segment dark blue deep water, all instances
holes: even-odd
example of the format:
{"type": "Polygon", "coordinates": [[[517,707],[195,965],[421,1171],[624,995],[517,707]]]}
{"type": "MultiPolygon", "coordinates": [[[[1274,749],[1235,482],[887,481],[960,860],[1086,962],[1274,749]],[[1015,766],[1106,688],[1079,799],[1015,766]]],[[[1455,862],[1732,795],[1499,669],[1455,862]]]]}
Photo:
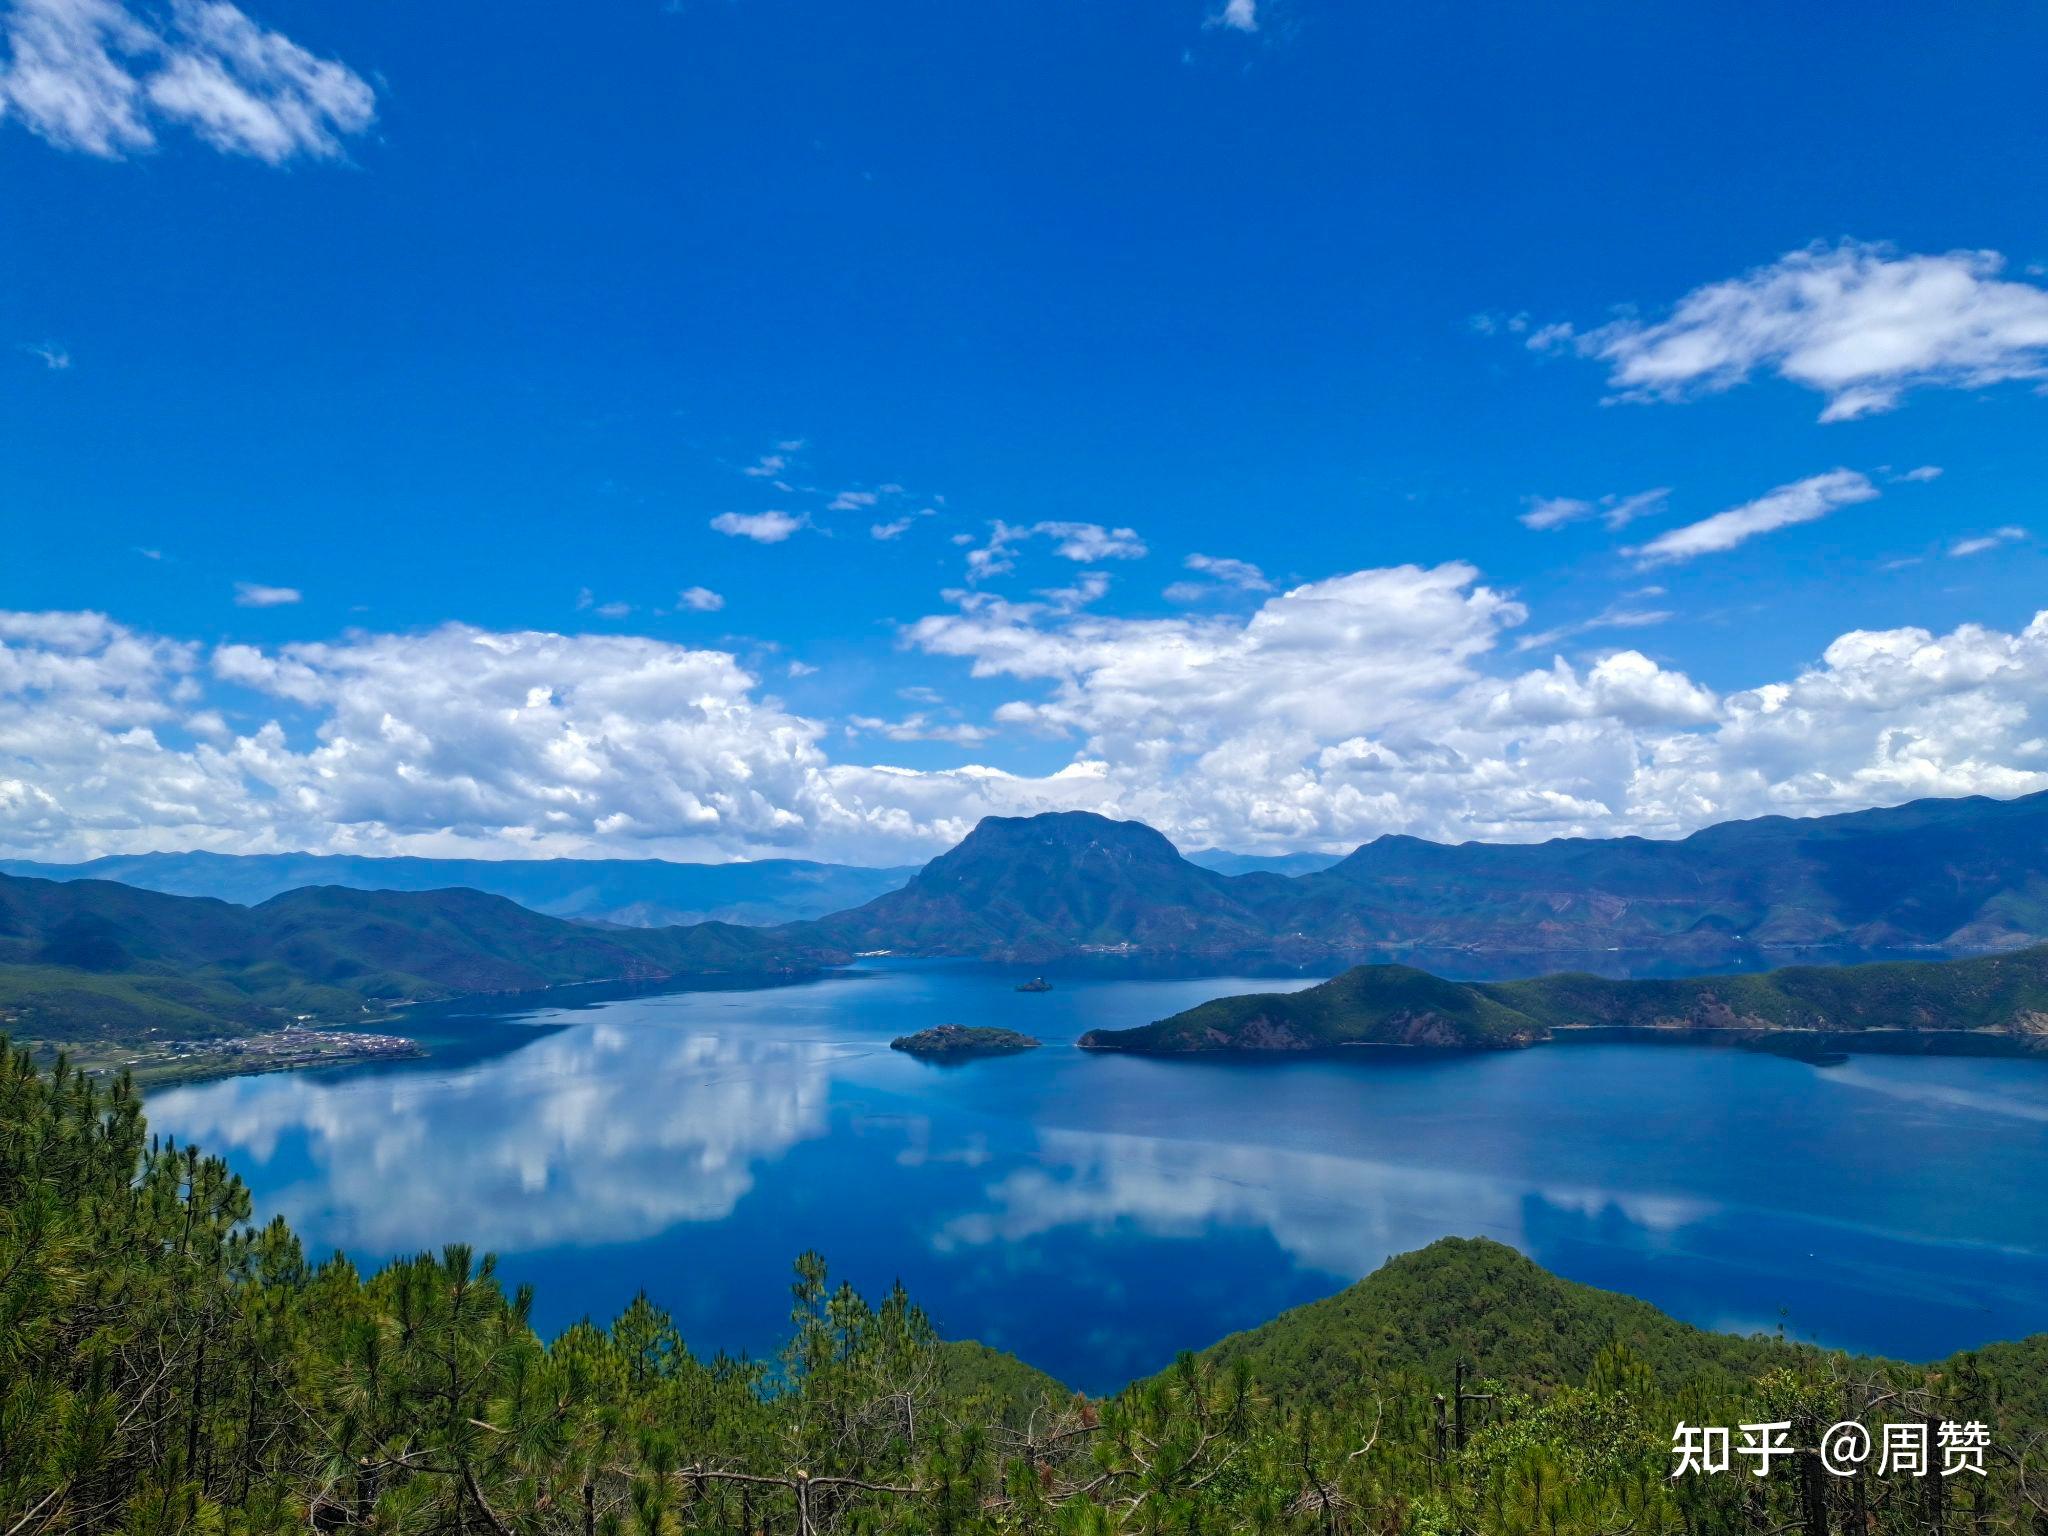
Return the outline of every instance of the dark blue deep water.
{"type": "Polygon", "coordinates": [[[1490,1055],[1376,1054],[1252,1063],[1101,1058],[1070,1048],[1085,1029],[1142,1024],[1214,995],[1307,982],[1067,978],[1049,995],[1016,994],[1016,974],[962,965],[873,963],[859,973],[770,990],[669,993],[469,1022],[421,1020],[438,1053],[425,1063],[227,1080],[152,1094],[151,1126],[227,1154],[254,1189],[260,1215],[285,1214],[318,1252],[339,1246],[364,1264],[455,1239],[499,1252],[506,1276],[537,1285],[536,1323],[549,1332],[587,1313],[605,1321],[641,1287],[674,1312],[695,1349],[765,1352],[781,1337],[789,1260],[809,1246],[871,1295],[900,1276],[950,1337],[979,1337],[1096,1391],[1366,1274],[1387,1256],[1450,1234],[1493,1236],[1567,1277],[1638,1295],[1700,1326],[1769,1331],[1917,1359],[2048,1328],[2048,1061],[1858,1056],[1835,1068],[1731,1050],[1652,1045],[1564,1045],[1490,1055]],[[1047,1042],[1031,1054],[940,1068],[887,1050],[891,1036],[944,1021],[1020,1027],[1047,1042]]]}

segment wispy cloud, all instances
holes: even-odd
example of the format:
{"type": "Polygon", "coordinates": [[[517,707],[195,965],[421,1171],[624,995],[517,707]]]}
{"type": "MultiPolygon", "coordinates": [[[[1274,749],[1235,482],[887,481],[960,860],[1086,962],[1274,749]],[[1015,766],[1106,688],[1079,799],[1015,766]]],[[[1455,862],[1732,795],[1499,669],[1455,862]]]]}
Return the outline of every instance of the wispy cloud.
{"type": "Polygon", "coordinates": [[[52,342],[20,343],[20,351],[41,362],[46,369],[53,371],[66,371],[72,367],[72,358],[68,350],[52,342]]]}
{"type": "Polygon", "coordinates": [[[2028,537],[2028,529],[2014,525],[2007,525],[1995,529],[1987,534],[1960,539],[1949,545],[1947,553],[1952,558],[1962,558],[1985,553],[2009,543],[2021,541],[2028,537]]]}
{"type": "Polygon", "coordinates": [[[172,0],[165,10],[144,12],[114,0],[14,0],[0,12],[0,31],[9,52],[0,67],[0,118],[12,117],[56,147],[113,159],[152,149],[163,126],[185,128],[218,150],[279,164],[299,156],[339,156],[343,137],[361,133],[374,121],[375,96],[370,86],[348,66],[319,57],[277,32],[266,30],[226,0],[172,0]]]}
{"type": "Polygon", "coordinates": [[[1209,575],[1222,583],[1247,591],[1268,592],[1273,591],[1273,584],[1256,564],[1232,557],[1214,557],[1195,552],[1184,560],[1184,568],[1209,575]]]}
{"type": "Polygon", "coordinates": [[[691,586],[678,593],[678,602],[681,607],[697,612],[715,612],[724,608],[726,600],[721,594],[703,586],[691,586]]]}
{"type": "Polygon", "coordinates": [[[1257,31],[1259,26],[1257,10],[1258,0],[1226,0],[1225,4],[1208,18],[1206,25],[1212,28],[1220,28],[1248,33],[1257,31]]]}
{"type": "Polygon", "coordinates": [[[296,588],[239,581],[235,583],[234,603],[239,607],[262,608],[295,604],[302,600],[302,593],[296,588]]]}
{"type": "Polygon", "coordinates": [[[1591,618],[1521,637],[1515,642],[1514,651],[1520,653],[1546,648],[1583,634],[1604,630],[1652,627],[1668,622],[1674,615],[1670,610],[1643,605],[1639,599],[1662,595],[1663,589],[1652,587],[1630,595],[1636,601],[1633,607],[1627,598],[1612,604],[1591,618]]]}
{"type": "Polygon", "coordinates": [[[2002,277],[2004,258],[1992,251],[1956,251],[1940,255],[1898,255],[1889,247],[1852,241],[1794,252],[1742,276],[1698,288],[1678,301],[1667,319],[1651,323],[1628,317],[1582,332],[1565,323],[1532,332],[1526,344],[1537,350],[1566,350],[1610,364],[1610,382],[1624,400],[1680,400],[1733,387],[1760,373],[1771,373],[1827,396],[1820,420],[1833,423],[1894,409],[1906,391],[1921,387],[1972,388],[2048,376],[2048,288],[2002,277]]]}
{"type": "Polygon", "coordinates": [[[1750,502],[1665,533],[1628,553],[1647,566],[1679,562],[1732,549],[1756,536],[1789,526],[1814,521],[1841,507],[1877,499],[1879,491],[1862,472],[1838,469],[1779,487],[1750,502]]]}
{"type": "Polygon", "coordinates": [[[1531,529],[1545,531],[1598,515],[1609,530],[1619,529],[1639,519],[1662,511],[1671,493],[1667,486],[1626,495],[1607,494],[1594,500],[1565,497],[1529,497],[1519,521],[1531,529]]]}
{"type": "Polygon", "coordinates": [[[579,591],[576,607],[579,611],[593,612],[600,617],[617,619],[629,616],[633,610],[629,603],[617,600],[599,602],[591,588],[585,587],[579,591]]]}

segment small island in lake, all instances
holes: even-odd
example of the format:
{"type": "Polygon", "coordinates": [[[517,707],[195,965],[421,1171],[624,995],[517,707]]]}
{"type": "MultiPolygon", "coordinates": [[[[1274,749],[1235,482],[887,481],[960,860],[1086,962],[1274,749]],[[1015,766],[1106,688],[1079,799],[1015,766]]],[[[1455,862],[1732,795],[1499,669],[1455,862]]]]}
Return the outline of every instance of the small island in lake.
{"type": "Polygon", "coordinates": [[[1042,1044],[1038,1039],[1015,1031],[991,1027],[972,1027],[949,1023],[897,1038],[890,1043],[892,1049],[919,1056],[950,1058],[1013,1053],[1037,1048],[1042,1044]]]}
{"type": "Polygon", "coordinates": [[[1053,990],[1052,985],[1041,976],[1019,985],[1014,990],[1025,993],[1041,993],[1053,990]]]}

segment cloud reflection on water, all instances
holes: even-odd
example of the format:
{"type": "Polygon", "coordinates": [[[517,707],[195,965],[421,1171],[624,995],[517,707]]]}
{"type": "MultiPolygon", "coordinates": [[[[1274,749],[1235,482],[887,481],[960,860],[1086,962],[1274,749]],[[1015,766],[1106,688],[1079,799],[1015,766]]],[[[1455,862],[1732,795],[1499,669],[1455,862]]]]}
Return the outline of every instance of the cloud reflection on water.
{"type": "Polygon", "coordinates": [[[723,1219],[753,1186],[755,1167],[829,1127],[830,1064],[848,1048],[811,1041],[721,1039],[710,1035],[599,1024],[551,1034],[511,1054],[454,1073],[394,1072],[330,1080],[311,1073],[251,1077],[172,1090],[151,1098],[152,1117],[237,1162],[271,1163],[301,1139],[313,1167],[267,1194],[264,1206],[330,1242],[373,1252],[405,1252],[459,1235],[481,1247],[517,1250],[634,1240],[683,1222],[723,1219]]]}

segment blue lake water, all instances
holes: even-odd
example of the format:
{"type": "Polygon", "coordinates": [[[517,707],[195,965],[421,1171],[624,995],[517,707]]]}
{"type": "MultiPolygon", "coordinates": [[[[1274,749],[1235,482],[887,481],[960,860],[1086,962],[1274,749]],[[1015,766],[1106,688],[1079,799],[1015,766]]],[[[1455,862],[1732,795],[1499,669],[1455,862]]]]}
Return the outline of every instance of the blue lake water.
{"type": "Polygon", "coordinates": [[[672,1311],[697,1350],[770,1351],[781,1337],[789,1260],[809,1246],[870,1295],[900,1276],[949,1337],[977,1337],[1096,1391],[1363,1276],[1386,1257],[1448,1234],[1493,1236],[1570,1278],[1635,1294],[1703,1327],[1762,1330],[1917,1359],[2048,1328],[2048,1061],[1858,1056],[1832,1069],[1732,1049],[1568,1044],[1500,1054],[1376,1053],[1248,1063],[1103,1057],[1070,1048],[1086,1029],[1141,1024],[1218,994],[1306,985],[1309,980],[1063,978],[1051,994],[1016,994],[1017,973],[978,966],[874,962],[856,973],[776,989],[666,993],[488,1019],[421,1019],[438,1052],[425,1062],[233,1079],[152,1093],[151,1126],[227,1154],[254,1190],[260,1216],[284,1213],[317,1254],[338,1246],[365,1265],[455,1239],[499,1252],[505,1275],[537,1285],[536,1323],[548,1332],[587,1314],[607,1320],[641,1287],[672,1311]],[[1047,1042],[1039,1052],[943,1068],[889,1051],[890,1037],[944,1021],[1019,1027],[1047,1042]]]}

